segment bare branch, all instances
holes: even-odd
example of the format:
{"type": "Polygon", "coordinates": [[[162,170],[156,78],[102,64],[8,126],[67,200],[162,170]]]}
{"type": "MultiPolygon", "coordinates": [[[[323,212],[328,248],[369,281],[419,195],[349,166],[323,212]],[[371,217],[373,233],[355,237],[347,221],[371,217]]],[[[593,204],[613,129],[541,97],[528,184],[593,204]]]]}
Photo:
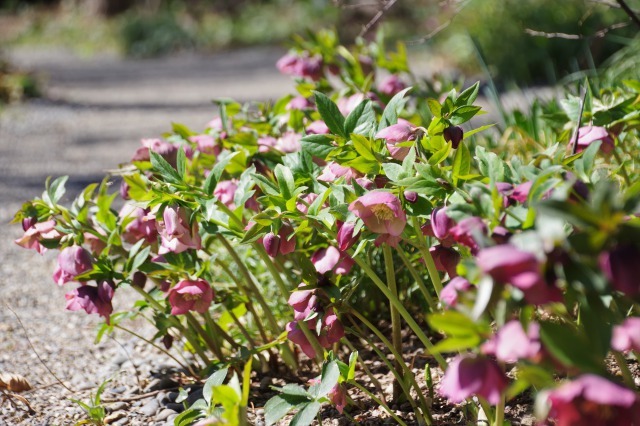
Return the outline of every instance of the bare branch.
{"type": "Polygon", "coordinates": [[[359,34],[359,37],[363,37],[382,17],[396,2],[398,0],[388,0],[384,5],[382,9],[378,11],[374,17],[365,25],[359,34]]]}
{"type": "Polygon", "coordinates": [[[525,33],[533,36],[549,38],[557,38],[575,40],[598,38],[602,38],[609,32],[616,29],[621,28],[628,26],[631,22],[622,22],[610,26],[596,32],[596,33],[586,36],[578,34],[571,34],[554,32],[554,33],[543,32],[530,29],[525,29],[525,33]]]}
{"type": "Polygon", "coordinates": [[[423,43],[428,41],[434,37],[439,33],[448,27],[453,21],[470,2],[470,0],[447,0],[441,4],[441,6],[445,4],[449,5],[454,4],[457,6],[454,11],[452,16],[447,20],[441,24],[428,34],[422,37],[412,40],[408,41],[407,44],[412,45],[423,43]]]}
{"type": "Polygon", "coordinates": [[[640,26],[640,19],[634,12],[626,3],[624,0],[616,0],[617,2],[623,10],[634,22],[639,28],[640,26]]]}

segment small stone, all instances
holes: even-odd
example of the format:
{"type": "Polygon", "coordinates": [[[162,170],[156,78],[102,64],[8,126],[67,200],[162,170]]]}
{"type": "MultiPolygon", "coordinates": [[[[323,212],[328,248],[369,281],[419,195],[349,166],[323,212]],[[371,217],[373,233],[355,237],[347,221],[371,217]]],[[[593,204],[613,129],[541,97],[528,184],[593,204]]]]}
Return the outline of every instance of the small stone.
{"type": "Polygon", "coordinates": [[[184,411],[184,407],[182,404],[176,403],[168,403],[164,406],[167,408],[173,410],[178,413],[184,411]]]}
{"type": "Polygon", "coordinates": [[[160,406],[159,402],[155,399],[151,399],[151,400],[143,405],[139,410],[140,413],[148,417],[154,416],[156,412],[160,407],[160,406]]]}
{"type": "Polygon", "coordinates": [[[167,420],[169,416],[173,414],[177,415],[178,414],[176,411],[166,408],[162,410],[155,416],[155,420],[159,422],[167,420]]]}
{"type": "Polygon", "coordinates": [[[111,359],[111,363],[115,365],[120,366],[127,361],[128,361],[128,357],[124,354],[119,354],[111,359]]]}
{"type": "MultiPolygon", "coordinates": [[[[196,401],[202,398],[203,398],[203,389],[201,388],[199,389],[193,390],[188,396],[186,400],[188,406],[189,406],[193,405],[196,401]]],[[[175,402],[175,399],[171,400],[175,402]]]]}
{"type": "Polygon", "coordinates": [[[177,413],[175,414],[171,414],[166,420],[165,426],[174,426],[174,420],[178,415],[177,413]]]}
{"type": "Polygon", "coordinates": [[[131,426],[131,424],[130,420],[126,417],[123,418],[114,423],[113,422],[113,426],[131,426]]]}
{"type": "Polygon", "coordinates": [[[125,402],[114,402],[116,403],[106,404],[105,403],[105,407],[106,411],[110,413],[126,409],[129,405],[125,402]]]}
{"type": "Polygon", "coordinates": [[[120,386],[118,387],[110,388],[106,391],[113,394],[120,394],[124,393],[127,389],[127,387],[125,386],[120,386]]]}
{"type": "Polygon", "coordinates": [[[168,393],[164,391],[160,391],[156,396],[156,400],[160,403],[162,404],[169,401],[168,394],[168,393]]]}
{"type": "Polygon", "coordinates": [[[178,383],[172,379],[168,377],[163,377],[165,378],[160,378],[152,380],[143,391],[148,392],[152,391],[167,389],[177,387],[178,383]]]}
{"type": "Polygon", "coordinates": [[[122,410],[118,411],[116,411],[108,415],[104,418],[104,423],[107,424],[111,424],[118,420],[122,419],[126,417],[126,412],[122,410]]]}

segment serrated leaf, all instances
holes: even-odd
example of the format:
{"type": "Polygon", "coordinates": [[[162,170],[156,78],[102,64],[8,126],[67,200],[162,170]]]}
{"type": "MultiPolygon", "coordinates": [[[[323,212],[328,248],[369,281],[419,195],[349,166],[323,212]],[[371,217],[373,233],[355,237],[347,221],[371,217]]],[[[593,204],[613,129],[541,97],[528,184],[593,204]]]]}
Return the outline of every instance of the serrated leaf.
{"type": "Polygon", "coordinates": [[[340,136],[346,139],[347,135],[344,130],[345,126],[345,119],[336,104],[329,98],[321,92],[314,91],[315,102],[318,110],[323,120],[332,133],[340,136]]]}
{"type": "Polygon", "coordinates": [[[440,104],[437,100],[432,98],[428,98],[427,100],[427,104],[429,109],[431,113],[434,117],[441,117],[441,110],[442,108],[440,104]]]}
{"type": "Polygon", "coordinates": [[[150,158],[153,169],[161,175],[166,182],[173,183],[180,183],[182,180],[178,173],[161,155],[157,153],[152,150],[149,150],[150,158]]]}
{"type": "Polygon", "coordinates": [[[469,150],[465,144],[460,144],[456,152],[454,159],[452,173],[452,179],[454,186],[457,186],[460,176],[468,175],[471,168],[471,156],[469,150]]]}
{"type": "Polygon", "coordinates": [[[331,390],[338,382],[340,375],[340,371],[338,365],[334,360],[324,365],[322,371],[321,380],[320,384],[316,388],[313,397],[316,399],[323,397],[328,394],[331,390]]]}
{"type": "Polygon", "coordinates": [[[364,159],[371,161],[377,161],[377,160],[371,148],[371,140],[364,136],[356,134],[352,134],[351,139],[356,150],[364,159]]]}
{"type": "Polygon", "coordinates": [[[375,112],[369,99],[365,99],[353,109],[346,119],[344,128],[346,136],[354,133],[368,135],[375,125],[376,117],[375,112]]]}
{"type": "Polygon", "coordinates": [[[385,108],[382,115],[381,120],[378,127],[378,132],[385,128],[397,123],[399,112],[401,111],[408,99],[405,99],[405,94],[413,88],[409,87],[401,91],[396,94],[389,102],[385,108]]]}
{"type": "Polygon", "coordinates": [[[265,420],[266,426],[269,426],[274,424],[286,415],[295,405],[291,403],[281,396],[277,395],[268,400],[264,408],[265,412],[265,420]]]}
{"type": "Polygon", "coordinates": [[[280,164],[277,164],[274,170],[274,174],[277,180],[280,192],[285,200],[290,200],[293,196],[295,189],[295,183],[293,175],[290,169],[280,164]]]}
{"type": "Polygon", "coordinates": [[[458,96],[455,102],[456,106],[469,105],[473,103],[476,99],[479,91],[479,82],[476,83],[463,91],[458,96]]]}
{"type": "Polygon", "coordinates": [[[313,422],[321,407],[321,403],[313,401],[303,406],[301,410],[295,415],[290,424],[290,426],[309,426],[313,422]]]}

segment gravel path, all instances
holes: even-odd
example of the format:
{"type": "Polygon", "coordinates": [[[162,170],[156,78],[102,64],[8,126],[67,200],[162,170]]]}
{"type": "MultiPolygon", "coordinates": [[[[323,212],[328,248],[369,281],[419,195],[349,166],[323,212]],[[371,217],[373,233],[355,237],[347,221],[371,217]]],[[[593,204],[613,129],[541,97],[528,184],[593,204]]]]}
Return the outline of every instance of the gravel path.
{"type": "MultiPolygon", "coordinates": [[[[210,99],[217,97],[232,97],[238,100],[277,98],[293,88],[291,81],[277,73],[274,64],[283,51],[279,49],[260,49],[218,54],[213,56],[183,55],[162,59],[132,61],[105,55],[87,59],[78,58],[67,52],[26,50],[10,52],[11,61],[41,73],[47,81],[46,98],[7,108],[0,113],[0,243],[0,371],[21,374],[31,382],[35,391],[24,393],[37,413],[31,416],[5,402],[0,409],[0,425],[70,425],[84,417],[81,409],[68,398],[88,402],[90,395],[104,379],[114,378],[107,386],[105,398],[126,400],[106,404],[114,425],[170,425],[180,407],[170,404],[177,394],[164,391],[139,400],[129,401],[136,390],[172,386],[159,379],[147,380],[170,364],[168,358],[130,335],[116,334],[115,340],[107,338],[98,345],[93,344],[98,317],[64,310],[64,294],[70,289],[57,287],[51,279],[56,255],[48,252],[43,258],[12,243],[21,233],[21,227],[7,224],[22,202],[41,194],[46,176],[70,175],[68,186],[72,194],[92,182],[100,181],[106,170],[128,160],[143,137],[155,137],[169,130],[172,120],[200,130],[216,113],[210,99]],[[47,369],[51,370],[69,389],[63,387],[47,369]]],[[[140,324],[139,332],[149,336],[154,333],[140,324]]],[[[115,301],[117,310],[118,297],[126,296],[118,291],[115,301]]]]}

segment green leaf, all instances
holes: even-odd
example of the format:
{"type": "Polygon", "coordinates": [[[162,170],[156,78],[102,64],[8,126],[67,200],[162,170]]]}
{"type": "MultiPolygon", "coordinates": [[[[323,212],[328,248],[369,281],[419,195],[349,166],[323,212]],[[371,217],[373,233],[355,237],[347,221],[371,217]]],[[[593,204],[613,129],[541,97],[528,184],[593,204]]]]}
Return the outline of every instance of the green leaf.
{"type": "Polygon", "coordinates": [[[313,400],[311,403],[305,404],[299,412],[295,415],[290,424],[290,426],[309,426],[313,422],[321,407],[320,403],[313,400]]]}
{"type": "Polygon", "coordinates": [[[464,350],[469,348],[476,347],[481,341],[481,337],[477,334],[472,333],[465,335],[459,335],[449,338],[443,340],[439,342],[432,348],[431,352],[435,353],[458,352],[456,351],[464,350]]]}
{"type": "Polygon", "coordinates": [[[375,155],[372,150],[371,145],[371,141],[367,137],[360,135],[356,134],[352,134],[351,139],[356,150],[364,159],[377,162],[375,155]]]}
{"type": "Polygon", "coordinates": [[[205,416],[200,410],[192,409],[187,409],[178,415],[174,420],[174,426],[190,426],[194,424],[196,420],[197,420],[205,416]]]}
{"type": "Polygon", "coordinates": [[[184,179],[186,172],[186,157],[185,152],[183,147],[179,147],[178,149],[177,158],[177,171],[182,180],[183,179],[184,179]]]}
{"type": "Polygon", "coordinates": [[[349,367],[348,374],[346,378],[347,381],[354,380],[355,376],[355,371],[358,359],[358,351],[356,350],[351,353],[349,359],[349,367]]]}
{"type": "Polygon", "coordinates": [[[457,186],[460,176],[463,176],[469,174],[471,167],[471,156],[466,144],[460,144],[456,152],[454,159],[452,174],[452,178],[454,186],[457,186]]]}
{"type": "Polygon", "coordinates": [[[449,120],[452,125],[459,125],[464,123],[468,121],[477,114],[481,111],[481,107],[477,106],[464,106],[457,108],[453,111],[451,116],[449,120]]]}
{"type": "Polygon", "coordinates": [[[325,159],[331,151],[333,151],[336,147],[332,145],[333,139],[330,137],[321,134],[317,135],[313,134],[304,136],[301,140],[301,150],[313,156],[318,158],[325,159]]]}
{"type": "Polygon", "coordinates": [[[441,110],[442,108],[440,104],[437,100],[432,98],[428,98],[427,100],[427,104],[429,109],[431,113],[434,117],[441,117],[441,110]]]}
{"type": "Polygon", "coordinates": [[[365,99],[353,109],[346,119],[344,127],[345,134],[349,135],[353,133],[368,135],[375,125],[376,117],[375,112],[372,106],[372,102],[368,99],[365,99]]]}
{"type": "Polygon", "coordinates": [[[333,361],[324,365],[322,370],[321,381],[319,385],[315,388],[315,392],[311,395],[316,399],[326,396],[338,382],[340,375],[340,371],[337,362],[333,361]]]}
{"type": "Polygon", "coordinates": [[[474,332],[472,330],[477,330],[478,326],[471,318],[460,312],[451,310],[441,313],[428,315],[427,319],[430,326],[434,329],[445,333],[450,336],[466,336],[474,332]]]}
{"type": "Polygon", "coordinates": [[[154,170],[158,172],[163,178],[166,182],[173,183],[181,183],[182,179],[176,170],[159,154],[149,149],[151,163],[154,170]]]}
{"type": "Polygon", "coordinates": [[[294,384],[286,384],[280,389],[282,393],[286,395],[297,396],[301,396],[307,398],[308,398],[309,395],[307,391],[302,387],[298,385],[294,384]]]}
{"type": "Polygon", "coordinates": [[[403,168],[401,165],[394,163],[382,163],[382,167],[386,175],[391,181],[396,182],[409,176],[405,173],[403,168]]]}
{"type": "Polygon", "coordinates": [[[173,132],[181,137],[186,140],[191,136],[195,135],[196,134],[183,124],[172,122],[172,128],[173,132]]]}
{"type": "Polygon", "coordinates": [[[344,132],[345,124],[345,119],[334,102],[321,92],[314,91],[315,102],[318,110],[323,120],[332,133],[340,136],[346,139],[349,136],[344,132]]]}
{"type": "Polygon", "coordinates": [[[42,197],[44,201],[52,207],[56,205],[61,199],[65,192],[65,184],[68,180],[68,176],[62,176],[57,178],[49,185],[50,178],[47,179],[46,184],[46,189],[42,197]]]}
{"type": "Polygon", "coordinates": [[[428,163],[433,166],[437,165],[441,163],[446,160],[449,154],[452,149],[452,145],[449,141],[449,143],[444,144],[442,148],[437,151],[428,159],[428,163]]]}
{"type": "Polygon", "coordinates": [[[604,372],[604,367],[592,349],[592,345],[584,335],[572,325],[549,322],[540,322],[540,337],[546,349],[559,361],[566,366],[571,367],[575,366],[584,371],[599,373],[604,372]]]}
{"type": "Polygon", "coordinates": [[[228,368],[223,368],[213,373],[207,380],[204,385],[203,390],[203,397],[207,403],[211,404],[211,398],[213,394],[213,387],[222,385],[227,375],[228,368]]]}
{"type": "Polygon", "coordinates": [[[274,170],[274,173],[281,193],[285,200],[290,200],[293,196],[295,189],[295,183],[293,175],[290,169],[280,164],[277,164],[274,170]]]}
{"type": "Polygon", "coordinates": [[[397,93],[389,102],[385,108],[383,112],[381,120],[378,127],[378,132],[385,128],[397,123],[399,112],[401,111],[408,99],[405,99],[405,96],[408,91],[412,89],[409,87],[397,93]]]}
{"type": "Polygon", "coordinates": [[[265,412],[265,420],[266,426],[269,426],[274,424],[286,415],[295,405],[286,399],[279,395],[277,395],[268,400],[264,408],[265,412]]]}
{"type": "Polygon", "coordinates": [[[459,95],[456,100],[455,105],[457,106],[470,105],[476,100],[479,90],[479,82],[476,83],[463,91],[459,95]]]}

